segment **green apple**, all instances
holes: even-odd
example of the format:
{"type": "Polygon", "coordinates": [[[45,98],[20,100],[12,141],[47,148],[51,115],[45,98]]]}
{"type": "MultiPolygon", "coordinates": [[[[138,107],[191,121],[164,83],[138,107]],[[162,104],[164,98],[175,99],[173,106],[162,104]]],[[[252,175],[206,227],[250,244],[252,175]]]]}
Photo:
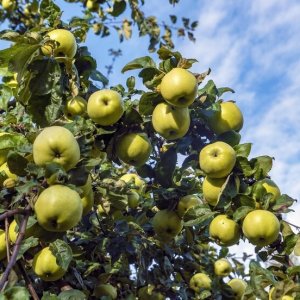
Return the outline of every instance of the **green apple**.
{"type": "Polygon", "coordinates": [[[6,234],[4,230],[0,229],[0,260],[4,259],[7,255],[6,238],[6,234]]]}
{"type": "Polygon", "coordinates": [[[173,140],[178,139],[186,135],[189,129],[190,123],[190,116],[189,111],[187,107],[177,107],[170,105],[166,103],[159,103],[155,108],[152,114],[152,123],[154,130],[167,140],[173,140]]]}
{"type": "Polygon", "coordinates": [[[7,162],[6,162],[0,166],[0,172],[2,176],[0,178],[0,187],[3,186],[4,183],[7,178],[12,179],[16,181],[18,178],[19,177],[15,174],[11,173],[11,172],[7,164],[7,162]]]}
{"type": "Polygon", "coordinates": [[[72,118],[75,116],[81,116],[85,114],[87,110],[87,101],[83,98],[80,96],[76,96],[74,97],[69,99],[66,104],[65,109],[66,116],[72,118]]]}
{"type": "Polygon", "coordinates": [[[247,284],[244,280],[237,278],[233,278],[235,279],[232,279],[227,283],[231,288],[233,290],[234,296],[234,300],[242,300],[247,286],[247,284]]]}
{"type": "Polygon", "coordinates": [[[190,288],[196,292],[197,293],[198,293],[203,289],[211,289],[211,284],[212,282],[210,278],[207,274],[203,273],[195,273],[191,278],[189,284],[190,288]]]}
{"type": "Polygon", "coordinates": [[[15,8],[16,2],[17,1],[11,0],[2,0],[2,2],[1,3],[4,10],[11,11],[15,8]]]}
{"type": "Polygon", "coordinates": [[[100,90],[95,92],[89,97],[87,105],[87,112],[89,117],[96,123],[102,126],[109,126],[114,124],[119,121],[122,116],[124,112],[123,102],[121,95],[117,92],[113,90],[103,89],[105,90],[100,90]]]}
{"type": "Polygon", "coordinates": [[[116,153],[120,160],[126,163],[137,167],[141,166],[146,163],[150,156],[152,149],[151,143],[145,134],[141,133],[127,133],[117,140],[116,147],[116,153]]]}
{"type": "Polygon", "coordinates": [[[176,213],[176,212],[165,209],[157,212],[153,218],[152,222],[153,228],[155,232],[160,240],[168,241],[172,240],[175,236],[179,234],[182,229],[183,225],[182,221],[176,213]]]}
{"type": "Polygon", "coordinates": [[[229,101],[227,102],[222,102],[220,105],[221,108],[220,111],[213,115],[213,117],[209,120],[209,124],[210,126],[216,134],[221,134],[230,130],[239,131],[242,129],[243,125],[243,117],[242,113],[238,107],[234,102],[229,101]]]}
{"type": "Polygon", "coordinates": [[[127,196],[128,196],[128,206],[133,209],[137,208],[140,202],[140,198],[139,194],[136,191],[132,190],[130,191],[129,192],[127,196]]]}
{"type": "Polygon", "coordinates": [[[199,160],[200,168],[211,178],[223,178],[230,174],[236,162],[236,153],[234,149],[229,145],[223,142],[218,141],[208,145],[203,148],[200,152],[199,156],[199,160]]]}
{"type": "Polygon", "coordinates": [[[57,45],[53,50],[52,45],[46,44],[41,48],[43,54],[47,56],[51,56],[52,54],[55,56],[65,56],[71,58],[75,56],[77,50],[77,46],[75,37],[70,31],[63,29],[56,29],[47,33],[47,37],[56,42],[57,42],[57,45]]]}
{"type": "Polygon", "coordinates": [[[83,207],[83,211],[82,215],[84,216],[90,212],[94,204],[94,193],[92,189],[92,180],[90,175],[89,175],[85,184],[86,185],[80,186],[80,187],[82,191],[81,198],[82,203],[83,207]]]}
{"type": "Polygon", "coordinates": [[[227,215],[222,214],[217,216],[211,221],[209,228],[209,233],[212,238],[216,240],[216,241],[219,245],[227,247],[231,246],[235,244],[239,241],[240,237],[240,229],[238,224],[227,216],[227,215]]]}
{"type": "Polygon", "coordinates": [[[43,280],[46,281],[55,281],[63,277],[66,272],[64,269],[57,264],[56,258],[52,252],[51,251],[49,247],[45,247],[34,256],[32,264],[32,268],[35,274],[43,280]]]}
{"type": "Polygon", "coordinates": [[[160,91],[164,99],[170,104],[174,106],[181,107],[186,107],[192,104],[197,96],[197,92],[198,86],[196,77],[192,73],[185,69],[181,68],[174,68],[164,76],[161,82],[160,91]]]}
{"type": "Polygon", "coordinates": [[[258,209],[254,210],[247,214],[243,221],[242,228],[244,236],[254,245],[261,247],[269,245],[275,241],[278,237],[280,230],[280,223],[278,219],[272,212],[265,210],[258,209]]]}
{"type": "Polygon", "coordinates": [[[86,4],[86,8],[89,10],[94,12],[98,10],[99,9],[99,5],[96,1],[92,0],[87,0],[86,4]]]}
{"type": "Polygon", "coordinates": [[[166,299],[164,295],[157,291],[155,291],[155,286],[151,284],[146,285],[148,286],[141,287],[138,291],[138,300],[164,300],[166,299]]]}
{"type": "Polygon", "coordinates": [[[199,197],[195,195],[186,195],[179,200],[176,211],[178,215],[178,216],[183,217],[186,212],[191,208],[200,204],[201,204],[201,201],[199,197]]]}
{"type": "Polygon", "coordinates": [[[135,173],[127,173],[129,174],[124,174],[124,175],[120,177],[120,179],[129,184],[133,184],[136,188],[135,189],[142,193],[143,192],[144,192],[146,185],[145,181],[137,174],[135,173]]]}
{"type": "Polygon", "coordinates": [[[214,263],[214,273],[218,276],[228,276],[232,271],[232,266],[228,259],[224,258],[223,258],[216,260],[214,263]]]}
{"type": "Polygon", "coordinates": [[[208,204],[213,206],[217,205],[221,191],[225,182],[226,182],[227,177],[223,178],[211,178],[207,176],[206,176],[203,182],[202,188],[203,196],[206,201],[208,204]]]}
{"type": "Polygon", "coordinates": [[[74,167],[78,162],[80,158],[80,150],[79,145],[72,133],[67,129],[63,127],[59,126],[52,126],[44,128],[36,138],[33,144],[33,158],[36,165],[43,166],[47,163],[54,162],[59,164],[63,166],[66,171],[74,167]]]}
{"type": "Polygon", "coordinates": [[[281,193],[279,188],[275,183],[275,182],[270,179],[266,178],[260,181],[262,185],[265,189],[267,193],[271,193],[273,195],[270,201],[272,203],[274,202],[280,197],[281,193]]]}
{"type": "Polygon", "coordinates": [[[110,298],[108,299],[117,299],[117,289],[113,286],[110,284],[99,284],[95,286],[94,291],[94,296],[98,298],[104,297],[105,296],[110,298]]]}
{"type": "Polygon", "coordinates": [[[217,139],[226,143],[233,147],[239,144],[241,139],[241,134],[233,130],[229,130],[231,131],[227,131],[219,135],[218,135],[217,139]]]}
{"type": "Polygon", "coordinates": [[[77,192],[66,186],[60,185],[52,185],[44,190],[38,197],[34,207],[38,222],[45,230],[56,232],[61,232],[66,231],[77,225],[81,219],[83,210],[82,200],[77,192]]]}

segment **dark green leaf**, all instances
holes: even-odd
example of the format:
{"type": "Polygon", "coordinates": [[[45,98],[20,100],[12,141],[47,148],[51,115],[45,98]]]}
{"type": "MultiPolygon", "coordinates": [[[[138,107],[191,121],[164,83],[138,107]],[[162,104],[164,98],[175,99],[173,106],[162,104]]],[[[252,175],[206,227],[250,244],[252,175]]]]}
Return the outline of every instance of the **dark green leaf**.
{"type": "Polygon", "coordinates": [[[14,286],[7,289],[3,292],[1,292],[0,299],[7,300],[28,300],[30,299],[30,295],[28,291],[25,287],[18,286],[14,286]],[[3,298],[1,297],[4,296],[3,298]]]}
{"type": "Polygon", "coordinates": [[[218,97],[221,97],[224,93],[229,92],[234,93],[236,92],[232,89],[227,87],[222,87],[224,88],[220,88],[216,89],[218,90],[218,97]]]}
{"type": "Polygon", "coordinates": [[[19,250],[17,259],[21,258],[26,251],[31,248],[36,247],[39,243],[39,239],[32,236],[28,238],[24,240],[23,240],[21,245],[20,250],[19,250]]]}
{"type": "Polygon", "coordinates": [[[62,240],[58,239],[57,240],[51,243],[50,246],[49,245],[51,251],[56,258],[58,265],[62,267],[65,270],[67,270],[71,261],[72,261],[72,250],[68,244],[62,240]]]}
{"type": "Polygon", "coordinates": [[[139,69],[147,67],[151,67],[155,68],[156,67],[155,63],[152,58],[148,56],[143,56],[145,57],[142,57],[135,59],[124,66],[121,72],[123,73],[130,70],[139,69]]]}
{"type": "Polygon", "coordinates": [[[41,300],[56,300],[60,299],[54,294],[49,293],[51,292],[43,292],[43,296],[42,296],[41,300]]]}
{"type": "Polygon", "coordinates": [[[182,58],[182,56],[179,52],[175,51],[171,51],[171,50],[165,47],[161,47],[157,52],[158,55],[161,60],[165,60],[173,57],[178,61],[182,58]]]}
{"type": "Polygon", "coordinates": [[[233,216],[233,220],[237,222],[245,217],[250,211],[254,210],[254,208],[249,206],[243,206],[239,207],[234,213],[233,216]]]}
{"type": "Polygon", "coordinates": [[[254,168],[253,168],[255,171],[254,176],[257,180],[260,179],[265,178],[271,169],[272,167],[273,162],[273,158],[269,156],[260,156],[250,160],[250,163],[254,165],[254,168]]]}
{"type": "Polygon", "coordinates": [[[10,170],[13,173],[20,176],[24,176],[27,174],[26,169],[28,163],[27,159],[22,156],[16,152],[10,151],[7,157],[7,163],[10,170]]]}
{"type": "Polygon", "coordinates": [[[141,97],[139,103],[139,113],[146,116],[151,115],[156,105],[164,101],[161,95],[161,94],[154,92],[145,92],[141,97]]]}
{"type": "Polygon", "coordinates": [[[127,78],[126,82],[126,86],[127,86],[129,90],[133,90],[135,86],[135,77],[133,76],[129,76],[131,77],[127,78]]]}
{"type": "Polygon", "coordinates": [[[92,70],[90,76],[91,79],[103,83],[104,86],[108,84],[109,82],[108,78],[99,71],[97,70],[92,70]]]}
{"type": "Polygon", "coordinates": [[[217,96],[218,94],[218,89],[216,87],[215,82],[214,84],[213,80],[209,80],[203,88],[198,90],[198,94],[200,95],[204,94],[208,94],[213,96],[217,96]]]}
{"type": "Polygon", "coordinates": [[[12,98],[13,94],[13,93],[12,89],[2,84],[0,86],[0,110],[7,110],[8,103],[11,98],[12,98]]]}
{"type": "Polygon", "coordinates": [[[234,150],[235,150],[237,156],[246,157],[246,159],[249,155],[251,150],[252,144],[250,143],[244,143],[246,144],[241,144],[234,146],[234,150]]]}
{"type": "Polygon", "coordinates": [[[122,120],[125,124],[129,125],[134,124],[139,124],[143,122],[143,119],[139,113],[136,109],[132,107],[125,111],[125,112],[122,118],[122,120]]]}
{"type": "Polygon", "coordinates": [[[27,139],[22,135],[17,133],[8,133],[10,134],[1,135],[0,138],[0,150],[8,149],[12,149],[20,147],[23,145],[28,143],[27,139]]]}
{"type": "Polygon", "coordinates": [[[87,296],[82,292],[80,290],[72,289],[73,290],[64,291],[59,294],[58,297],[59,300],[83,300],[87,299],[87,296]]]}
{"type": "Polygon", "coordinates": [[[43,19],[47,19],[49,20],[51,25],[54,25],[54,22],[60,17],[62,13],[60,10],[59,6],[56,5],[53,1],[49,0],[42,0],[42,1],[40,4],[40,8],[39,10],[43,19]]]}
{"type": "Polygon", "coordinates": [[[125,11],[126,7],[126,2],[124,0],[114,1],[114,3],[111,11],[108,12],[113,16],[116,17],[123,13],[125,11]]]}
{"type": "Polygon", "coordinates": [[[172,23],[175,24],[177,21],[177,17],[175,15],[171,15],[169,16],[170,18],[172,23]]]}

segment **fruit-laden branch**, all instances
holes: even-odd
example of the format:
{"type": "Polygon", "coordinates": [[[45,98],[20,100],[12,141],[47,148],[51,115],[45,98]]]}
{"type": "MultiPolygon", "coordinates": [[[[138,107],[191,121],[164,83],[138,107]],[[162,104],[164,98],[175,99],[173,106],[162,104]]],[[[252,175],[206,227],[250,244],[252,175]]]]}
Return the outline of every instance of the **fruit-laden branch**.
{"type": "Polygon", "coordinates": [[[18,236],[14,246],[10,261],[9,261],[5,270],[0,280],[0,290],[2,290],[7,280],[11,270],[14,266],[16,263],[17,258],[21,245],[21,243],[24,237],[27,224],[27,223],[31,209],[30,205],[28,204],[25,209],[23,209],[24,218],[23,219],[20,225],[20,228],[18,236]]]}
{"type": "Polygon", "coordinates": [[[2,221],[6,219],[15,215],[16,214],[24,214],[24,215],[28,214],[28,210],[27,212],[26,208],[15,208],[17,209],[10,210],[5,212],[0,215],[0,221],[2,221]]]}

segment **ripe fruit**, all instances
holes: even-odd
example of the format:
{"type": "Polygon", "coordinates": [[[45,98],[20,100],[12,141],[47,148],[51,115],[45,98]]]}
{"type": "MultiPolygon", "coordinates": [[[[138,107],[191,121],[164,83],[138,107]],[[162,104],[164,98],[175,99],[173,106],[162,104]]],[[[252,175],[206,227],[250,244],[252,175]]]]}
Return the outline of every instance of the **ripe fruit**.
{"type": "Polygon", "coordinates": [[[1,3],[4,10],[10,11],[14,9],[15,5],[16,4],[14,0],[2,0],[2,2],[1,3]]]}
{"type": "Polygon", "coordinates": [[[159,103],[155,108],[152,115],[152,124],[154,129],[158,133],[163,137],[168,140],[174,140],[183,137],[188,132],[190,124],[190,116],[188,108],[184,107],[182,108],[173,106],[166,103],[159,103]]]}
{"type": "Polygon", "coordinates": [[[69,117],[80,116],[85,114],[87,110],[87,103],[85,99],[80,96],[76,96],[74,97],[69,99],[66,104],[65,108],[65,112],[68,118],[69,117]]]}
{"type": "Polygon", "coordinates": [[[215,114],[214,115],[209,121],[210,126],[216,134],[221,134],[228,131],[232,130],[237,131],[241,130],[243,126],[243,117],[242,113],[238,107],[234,102],[229,101],[227,102],[223,102],[220,104],[221,108],[221,110],[215,114]]]}
{"type": "Polygon", "coordinates": [[[212,282],[209,276],[204,273],[197,273],[191,277],[189,284],[190,288],[194,290],[197,294],[198,293],[203,289],[210,289],[211,287],[211,282],[212,282]]]}
{"type": "Polygon", "coordinates": [[[153,228],[159,239],[163,240],[164,241],[169,241],[179,234],[182,229],[183,226],[182,221],[174,211],[171,211],[166,209],[164,210],[158,211],[153,218],[152,222],[153,228]]]}
{"type": "Polygon", "coordinates": [[[137,208],[139,204],[140,197],[138,193],[136,191],[132,190],[131,190],[128,195],[128,206],[133,209],[137,208]]]}
{"type": "Polygon", "coordinates": [[[247,286],[247,284],[244,280],[237,278],[233,278],[235,279],[230,280],[227,284],[231,287],[234,293],[235,300],[242,300],[247,286]]]}
{"type": "Polygon", "coordinates": [[[209,205],[215,206],[217,203],[218,202],[220,193],[225,182],[227,178],[228,177],[222,178],[211,178],[207,176],[206,176],[203,182],[202,189],[204,199],[206,200],[209,205]]]}
{"type": "Polygon", "coordinates": [[[90,118],[96,123],[102,126],[109,126],[115,124],[121,117],[123,115],[124,109],[121,95],[117,92],[113,90],[103,89],[105,90],[96,91],[89,97],[87,105],[87,112],[90,118]]]}
{"type": "Polygon", "coordinates": [[[110,284],[99,284],[95,286],[94,291],[94,296],[98,297],[100,298],[105,296],[110,298],[108,299],[117,299],[117,290],[115,287],[110,284]]]}
{"type": "Polygon", "coordinates": [[[72,133],[67,129],[63,127],[59,126],[52,126],[44,128],[41,132],[36,138],[33,144],[33,158],[36,165],[43,166],[47,163],[54,162],[59,164],[63,166],[67,170],[71,169],[77,164],[80,158],[80,149],[78,143],[72,133]]]}
{"type": "Polygon", "coordinates": [[[222,258],[215,261],[214,266],[214,271],[216,275],[221,276],[227,276],[231,273],[232,269],[232,266],[230,262],[226,258],[222,258]]]}
{"type": "Polygon", "coordinates": [[[0,229],[0,260],[1,260],[7,256],[6,239],[6,235],[4,230],[0,229]]]}
{"type": "Polygon", "coordinates": [[[63,29],[56,29],[47,33],[47,36],[52,40],[58,43],[56,45],[53,50],[52,45],[44,45],[41,49],[43,54],[47,56],[54,54],[54,56],[65,56],[71,58],[75,56],[77,50],[77,46],[75,37],[70,31],[63,29]]]}
{"type": "Polygon", "coordinates": [[[257,246],[263,247],[268,245],[274,242],[278,237],[280,230],[280,225],[279,221],[275,215],[271,212],[266,210],[261,210],[257,209],[259,210],[254,210],[247,214],[243,222],[242,229],[245,236],[251,243],[257,246]]]}
{"type": "Polygon", "coordinates": [[[6,162],[0,166],[0,171],[1,175],[0,180],[0,186],[2,186],[5,180],[9,178],[15,180],[19,179],[18,178],[17,175],[14,174],[10,172],[10,171],[6,162]]]}
{"type": "Polygon", "coordinates": [[[273,196],[270,201],[271,203],[274,202],[280,197],[281,193],[279,188],[275,183],[275,182],[270,179],[266,178],[262,180],[261,181],[262,185],[265,189],[267,193],[271,193],[273,196]]]}
{"type": "Polygon", "coordinates": [[[94,204],[94,193],[92,189],[92,183],[91,178],[89,175],[86,182],[83,186],[79,187],[82,189],[81,199],[83,207],[83,210],[82,215],[84,216],[91,211],[92,208],[94,204]]]}
{"type": "Polygon", "coordinates": [[[198,86],[196,78],[193,74],[185,69],[179,68],[174,68],[164,76],[161,82],[160,89],[162,95],[165,100],[170,104],[179,107],[186,107],[192,104],[197,96],[197,92],[198,86]]]}
{"type": "Polygon", "coordinates": [[[151,144],[149,140],[145,134],[141,133],[129,133],[124,135],[117,141],[116,146],[116,154],[122,161],[126,163],[137,167],[141,166],[146,163],[149,158],[152,148],[151,144]]]}
{"type": "Polygon", "coordinates": [[[235,164],[236,160],[236,154],[233,148],[229,145],[223,142],[216,142],[206,146],[200,151],[199,158],[200,168],[211,178],[221,178],[225,177],[230,174],[235,164]]]}
{"type": "Polygon", "coordinates": [[[128,173],[130,174],[125,174],[119,178],[122,180],[126,182],[127,183],[133,184],[139,192],[143,192],[145,188],[145,182],[138,174],[132,173],[128,173]]]}
{"type": "Polygon", "coordinates": [[[177,211],[178,216],[183,217],[186,212],[191,208],[197,205],[201,204],[201,200],[195,195],[186,195],[180,199],[178,203],[176,213],[177,211]]]}
{"type": "Polygon", "coordinates": [[[151,284],[147,284],[149,285],[143,287],[138,290],[138,300],[165,300],[165,297],[160,292],[156,291],[155,290],[155,286],[151,284]]]}
{"type": "Polygon", "coordinates": [[[43,280],[46,281],[55,281],[63,277],[66,271],[59,266],[56,261],[56,258],[51,251],[49,247],[45,247],[35,255],[33,260],[32,267],[33,270],[35,274],[43,280]]]}
{"type": "Polygon", "coordinates": [[[228,215],[219,215],[214,218],[210,224],[209,229],[209,233],[212,238],[215,239],[218,244],[222,246],[227,246],[225,247],[231,246],[235,244],[239,241],[240,235],[240,229],[238,224],[227,216],[228,215]]]}
{"type": "Polygon", "coordinates": [[[70,188],[66,186],[60,185],[53,185],[44,190],[39,196],[35,204],[34,208],[37,218],[39,224],[45,229],[49,231],[60,232],[68,230],[77,225],[81,219],[83,210],[82,202],[80,197],[78,193],[70,188]]]}

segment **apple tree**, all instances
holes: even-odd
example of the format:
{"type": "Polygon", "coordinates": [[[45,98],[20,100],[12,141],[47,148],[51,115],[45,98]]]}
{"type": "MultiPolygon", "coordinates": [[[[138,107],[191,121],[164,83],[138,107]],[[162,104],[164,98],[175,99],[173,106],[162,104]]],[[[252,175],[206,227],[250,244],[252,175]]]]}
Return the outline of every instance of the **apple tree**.
{"type": "MultiPolygon", "coordinates": [[[[219,87],[209,78],[210,70],[196,73],[189,70],[197,61],[192,58],[184,58],[174,47],[172,33],[192,39],[197,23],[183,17],[181,26],[174,15],[170,16],[171,24],[146,16],[142,9],[143,0],[107,0],[67,1],[70,5],[83,8],[82,14],[72,18],[68,24],[62,21],[60,7],[50,0],[36,1],[1,0],[0,20],[9,27],[0,33],[0,38],[11,43],[8,48],[0,50],[2,82],[0,86],[0,261],[0,299],[221,299],[300,299],[300,267],[292,263],[291,255],[300,255],[299,227],[284,220],[296,200],[280,192],[280,187],[268,176],[274,159],[267,155],[251,157],[251,143],[240,143],[243,124],[243,114],[234,100],[225,101],[222,95],[235,93],[230,87],[219,87]],[[131,37],[132,30],[137,30],[140,36],[149,36],[149,53],[125,63],[121,73],[128,74],[127,83],[110,86],[108,79],[99,70],[87,47],[82,46],[90,30],[103,39],[115,30],[121,42],[131,37]],[[242,253],[232,253],[231,247],[245,241],[255,246],[255,257],[242,253]]],[[[178,1],[174,0],[169,3],[177,6],[178,1]]]]}

